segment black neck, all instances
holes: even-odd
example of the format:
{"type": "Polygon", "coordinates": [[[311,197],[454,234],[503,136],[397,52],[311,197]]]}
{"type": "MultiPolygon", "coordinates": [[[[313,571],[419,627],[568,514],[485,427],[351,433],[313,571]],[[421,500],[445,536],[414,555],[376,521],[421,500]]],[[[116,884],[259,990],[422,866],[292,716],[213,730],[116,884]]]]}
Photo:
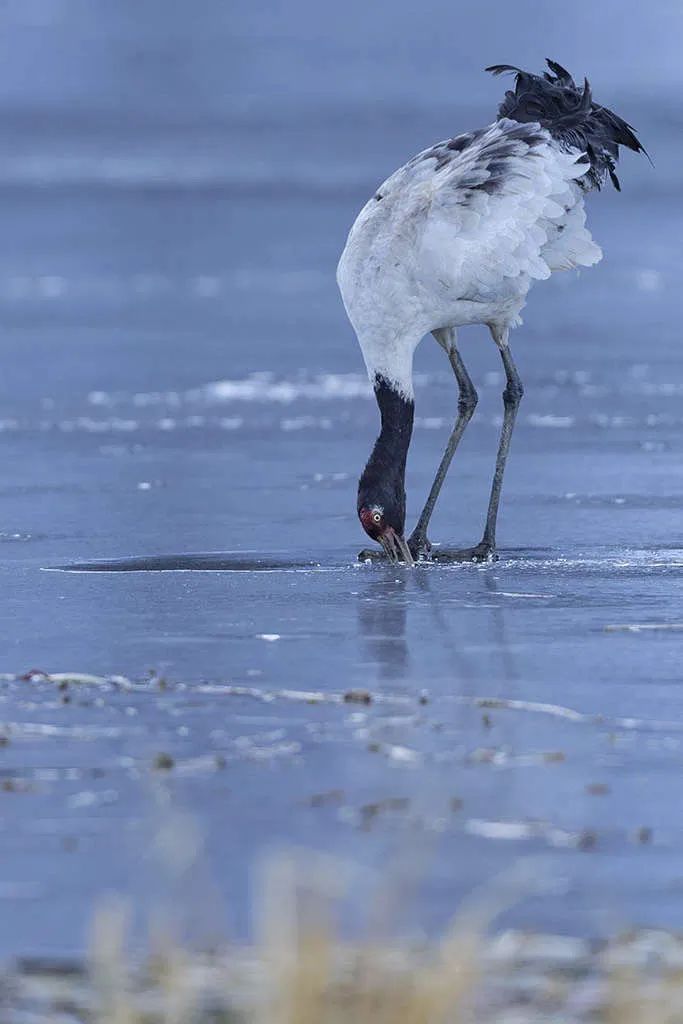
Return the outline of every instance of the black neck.
{"type": "Polygon", "coordinates": [[[381,417],[381,430],[359,483],[359,508],[365,504],[389,502],[398,499],[404,504],[404,484],[406,461],[413,428],[414,402],[399,395],[383,378],[378,376],[375,380],[374,390],[381,417]]]}

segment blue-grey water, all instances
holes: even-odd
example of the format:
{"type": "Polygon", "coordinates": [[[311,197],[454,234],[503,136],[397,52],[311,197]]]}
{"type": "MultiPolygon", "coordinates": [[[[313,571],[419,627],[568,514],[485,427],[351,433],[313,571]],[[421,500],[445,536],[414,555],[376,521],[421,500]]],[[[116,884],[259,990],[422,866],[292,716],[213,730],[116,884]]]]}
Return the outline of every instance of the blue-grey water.
{"type": "MultiPolygon", "coordinates": [[[[0,588],[1,598],[0,765],[0,953],[79,953],[93,909],[107,890],[130,894],[139,907],[172,901],[200,932],[246,933],[251,867],[264,851],[287,843],[330,851],[370,869],[356,891],[360,907],[388,866],[414,858],[419,882],[399,914],[408,927],[439,928],[470,890],[527,854],[542,858],[549,885],[521,897],[506,919],[531,927],[596,934],[626,923],[677,926],[683,922],[683,835],[679,818],[683,733],[681,657],[683,549],[681,294],[681,6],[664,0],[642,5],[581,0],[564,13],[521,0],[507,13],[496,3],[346,4],[218,2],[11,0],[2,5],[0,79],[0,345],[0,588]],[[481,67],[502,60],[538,67],[546,54],[591,77],[594,93],[638,127],[656,165],[627,153],[621,167],[622,195],[607,190],[589,200],[590,225],[607,258],[590,273],[561,276],[536,288],[512,344],[527,389],[505,484],[497,564],[408,570],[354,564],[363,540],[355,515],[355,483],[377,429],[377,412],[333,282],[336,259],[355,213],[379,181],[411,154],[436,139],[491,121],[501,87],[481,67]],[[73,573],[45,570],[77,561],[217,551],[244,571],[73,573]],[[170,866],[189,826],[176,815],[188,815],[204,842],[198,866],[175,875],[170,866]],[[42,672],[124,676],[142,685],[58,684],[42,672]],[[372,703],[343,701],[348,691],[368,691],[372,703]]],[[[479,540],[500,421],[502,375],[486,331],[472,327],[461,338],[481,399],[434,519],[432,540],[465,545],[479,540]]],[[[426,340],[417,356],[417,421],[408,474],[410,516],[418,514],[457,405],[454,384],[438,346],[426,340]]]]}

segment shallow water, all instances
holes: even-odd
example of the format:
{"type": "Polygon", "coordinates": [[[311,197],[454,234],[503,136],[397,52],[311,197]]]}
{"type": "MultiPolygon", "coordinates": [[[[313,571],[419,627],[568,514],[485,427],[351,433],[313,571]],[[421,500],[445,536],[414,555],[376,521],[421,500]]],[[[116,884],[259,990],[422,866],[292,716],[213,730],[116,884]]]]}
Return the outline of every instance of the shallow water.
{"type": "MultiPolygon", "coordinates": [[[[622,193],[592,197],[590,226],[609,258],[581,278],[566,275],[536,288],[513,344],[526,389],[505,484],[498,563],[407,569],[356,564],[363,541],[354,512],[356,478],[375,436],[377,412],[334,286],[334,263],[354,212],[396,163],[432,140],[485,121],[500,90],[477,69],[497,59],[533,60],[522,18],[468,52],[399,6],[390,47],[380,15],[354,4],[330,26],[303,2],[281,15],[208,3],[200,20],[188,8],[122,3],[109,13],[35,0],[33,24],[18,4],[2,9],[14,46],[4,67],[1,114],[10,153],[0,174],[3,375],[0,380],[0,582],[5,640],[0,653],[0,783],[0,952],[80,952],[93,903],[112,887],[132,894],[139,905],[175,902],[197,933],[247,930],[249,866],[263,850],[286,841],[328,849],[373,868],[356,886],[359,909],[389,862],[425,878],[396,911],[405,924],[438,927],[468,890],[527,854],[544,857],[551,880],[507,915],[518,925],[593,934],[624,923],[680,925],[683,906],[678,798],[681,755],[681,579],[683,574],[679,243],[670,230],[681,210],[680,133],[669,97],[681,74],[670,50],[681,15],[662,3],[651,64],[636,59],[627,85],[612,57],[614,18],[580,5],[576,40],[562,39],[565,63],[596,66],[594,89],[640,127],[657,166],[625,157],[622,193]],[[200,869],[183,874],[162,837],[176,830],[169,806],[190,812],[206,843],[200,869]],[[123,676],[137,683],[52,679],[44,672],[123,676]],[[50,63],[51,85],[20,70],[39,53],[50,63]]],[[[434,519],[432,539],[453,546],[479,540],[501,414],[502,374],[485,332],[471,328],[461,340],[481,398],[434,519]]],[[[417,355],[416,428],[408,472],[410,517],[419,512],[455,412],[455,386],[436,345],[426,341],[417,355]]],[[[622,52],[634,54],[654,15],[639,13],[623,31],[622,52]]],[[[467,14],[470,39],[481,38],[485,9],[467,14]]],[[[453,19],[450,5],[432,3],[434,18],[453,19]]],[[[547,45],[561,40],[548,14],[547,45]]]]}

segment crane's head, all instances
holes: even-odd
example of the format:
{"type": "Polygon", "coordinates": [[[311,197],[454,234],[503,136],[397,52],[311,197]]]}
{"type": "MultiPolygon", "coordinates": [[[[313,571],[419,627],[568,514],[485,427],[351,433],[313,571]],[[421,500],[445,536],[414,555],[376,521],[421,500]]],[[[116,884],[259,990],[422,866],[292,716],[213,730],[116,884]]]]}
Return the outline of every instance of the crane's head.
{"type": "Polygon", "coordinates": [[[404,562],[409,565],[414,564],[414,560],[403,534],[404,522],[404,514],[401,509],[370,501],[362,503],[359,499],[358,517],[363,528],[370,538],[381,544],[390,562],[404,562]]]}

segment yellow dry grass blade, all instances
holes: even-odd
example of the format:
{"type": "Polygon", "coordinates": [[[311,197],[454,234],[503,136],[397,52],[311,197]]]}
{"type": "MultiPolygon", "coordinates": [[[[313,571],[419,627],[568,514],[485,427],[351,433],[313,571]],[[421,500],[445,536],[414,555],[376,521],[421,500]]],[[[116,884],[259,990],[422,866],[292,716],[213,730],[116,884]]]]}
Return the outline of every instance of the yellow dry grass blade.
{"type": "MultiPolygon", "coordinates": [[[[511,1019],[491,1001],[491,982],[504,981],[503,991],[515,992],[512,980],[529,965],[539,993],[538,1007],[529,1006],[529,1022],[539,1023],[538,1009],[551,991],[569,993],[572,983],[566,974],[546,973],[521,939],[507,960],[496,960],[485,937],[492,918],[524,887],[518,875],[509,874],[466,903],[441,942],[418,950],[389,939],[350,943],[342,937],[336,915],[355,872],[333,858],[301,853],[278,856],[269,862],[257,881],[258,940],[254,949],[232,948],[212,957],[189,953],[173,940],[173,929],[167,924],[156,927],[146,966],[133,968],[126,952],[130,911],[124,903],[110,900],[96,915],[91,942],[90,977],[93,999],[85,1018],[89,1024],[492,1024],[511,1019]]],[[[680,962],[683,949],[672,936],[667,947],[663,933],[635,933],[615,938],[584,967],[597,1002],[589,1015],[556,1017],[568,1022],[580,1019],[585,1024],[680,1024],[683,1019],[683,971],[671,966],[680,962]]],[[[515,1022],[526,1022],[523,1007],[515,1007],[515,1022]]],[[[386,890],[380,886],[379,901],[386,901],[386,890]]]]}

